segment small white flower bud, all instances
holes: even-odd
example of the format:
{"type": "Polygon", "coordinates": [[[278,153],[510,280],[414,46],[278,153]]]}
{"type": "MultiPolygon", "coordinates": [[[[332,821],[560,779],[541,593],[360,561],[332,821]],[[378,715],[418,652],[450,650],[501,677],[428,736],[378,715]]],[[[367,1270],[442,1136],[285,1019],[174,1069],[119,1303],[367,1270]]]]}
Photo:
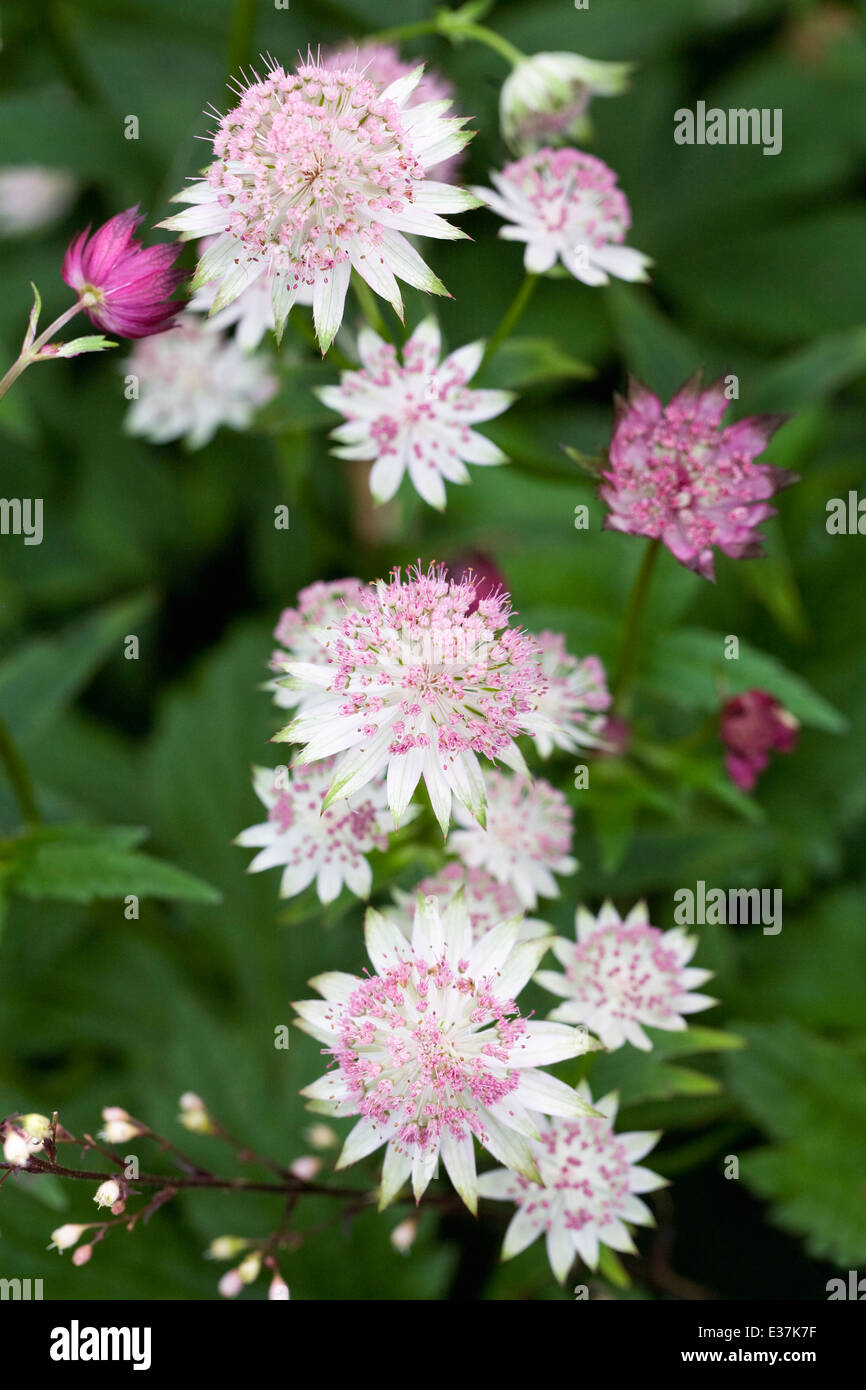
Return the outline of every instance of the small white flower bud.
{"type": "Polygon", "coordinates": [[[230,1298],[237,1296],[241,1291],[243,1287],[243,1282],[236,1268],[225,1273],[218,1282],[218,1291],[223,1297],[230,1298]]]}
{"type": "Polygon", "coordinates": [[[211,1134],[215,1132],[215,1127],[203,1101],[195,1093],[187,1092],[181,1096],[180,1101],[181,1112],[179,1116],[179,1123],[191,1132],[203,1134],[211,1134]]]}
{"type": "Polygon", "coordinates": [[[85,1225],[65,1224],[51,1232],[51,1243],[47,1249],[55,1249],[61,1252],[74,1246],[87,1228],[85,1225]]]}
{"type": "Polygon", "coordinates": [[[408,1253],[414,1243],[417,1233],[417,1221],[413,1218],[408,1218],[396,1226],[390,1234],[390,1240],[395,1249],[401,1253],[408,1253]]]}
{"type": "Polygon", "coordinates": [[[32,1152],[32,1145],[24,1135],[17,1130],[11,1130],[5,1138],[3,1148],[4,1158],[7,1163],[14,1166],[22,1166],[27,1164],[32,1152]]]}
{"type": "Polygon", "coordinates": [[[268,1293],[268,1300],[272,1301],[279,1300],[286,1301],[290,1299],[290,1293],[288,1285],[279,1273],[275,1273],[270,1283],[268,1293]]]}
{"type": "Polygon", "coordinates": [[[250,1245],[249,1239],[228,1235],[213,1239],[205,1252],[205,1258],[216,1260],[226,1260],[231,1259],[250,1245]]]}
{"type": "Polygon", "coordinates": [[[17,1123],[29,1138],[42,1142],[51,1129],[51,1120],[46,1116],[36,1113],[32,1113],[19,1117],[17,1123]]]}
{"type": "Polygon", "coordinates": [[[291,1163],[288,1168],[293,1175],[303,1181],[308,1182],[312,1181],[321,1169],[322,1165],[321,1160],[313,1156],[302,1156],[291,1163]]]}
{"type": "Polygon", "coordinates": [[[254,1282],[260,1273],[261,1267],[261,1255],[257,1252],[250,1252],[237,1268],[238,1275],[244,1284],[250,1284],[254,1282]]]}
{"type": "Polygon", "coordinates": [[[121,1199],[121,1191],[120,1184],[114,1179],[107,1179],[99,1187],[93,1199],[99,1208],[112,1207],[121,1199]]]}
{"type": "Polygon", "coordinates": [[[303,1133],[303,1137],[312,1148],[319,1150],[324,1150],[335,1146],[338,1142],[338,1135],[334,1130],[324,1123],[315,1123],[307,1128],[303,1133]]]}

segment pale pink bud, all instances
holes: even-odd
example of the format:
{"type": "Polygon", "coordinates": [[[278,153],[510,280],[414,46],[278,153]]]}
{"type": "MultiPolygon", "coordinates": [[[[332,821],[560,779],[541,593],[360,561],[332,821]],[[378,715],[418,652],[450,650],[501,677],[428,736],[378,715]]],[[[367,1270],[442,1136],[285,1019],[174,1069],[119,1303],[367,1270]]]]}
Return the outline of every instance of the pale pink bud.
{"type": "Polygon", "coordinates": [[[417,1221],[413,1218],[408,1218],[396,1226],[390,1234],[390,1240],[395,1249],[401,1253],[408,1253],[412,1246],[417,1235],[417,1221]]]}
{"type": "Polygon", "coordinates": [[[236,1297],[241,1291],[243,1287],[243,1282],[236,1268],[225,1273],[218,1282],[218,1291],[223,1297],[230,1298],[236,1297]]]}
{"type": "Polygon", "coordinates": [[[303,1156],[293,1161],[289,1166],[290,1172],[302,1181],[309,1182],[313,1180],[323,1166],[321,1160],[313,1156],[303,1156]]]}
{"type": "Polygon", "coordinates": [[[15,1166],[23,1166],[27,1164],[31,1156],[32,1150],[32,1143],[18,1130],[11,1130],[4,1139],[3,1152],[6,1163],[15,1166]]]}
{"type": "Polygon", "coordinates": [[[92,1243],[77,1247],[72,1256],[72,1261],[75,1266],[82,1266],[90,1260],[93,1249],[92,1243]]]}
{"type": "Polygon", "coordinates": [[[335,1146],[338,1141],[338,1135],[334,1130],[324,1123],[315,1123],[304,1130],[303,1137],[310,1146],[318,1150],[324,1150],[335,1146]]]}
{"type": "Polygon", "coordinates": [[[288,1285],[279,1273],[275,1273],[270,1283],[268,1293],[268,1300],[272,1301],[281,1300],[286,1301],[290,1299],[290,1293],[288,1285]]]}

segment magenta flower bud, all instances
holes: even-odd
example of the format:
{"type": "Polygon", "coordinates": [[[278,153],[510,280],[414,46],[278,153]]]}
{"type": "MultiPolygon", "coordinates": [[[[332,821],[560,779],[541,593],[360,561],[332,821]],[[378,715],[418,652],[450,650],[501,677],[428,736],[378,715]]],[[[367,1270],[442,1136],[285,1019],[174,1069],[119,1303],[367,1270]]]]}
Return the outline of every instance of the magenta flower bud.
{"type": "Polygon", "coordinates": [[[799,734],[799,721],[765,690],[753,689],[728,699],[722,711],[720,728],[722,740],[726,747],[725,765],[731,779],[740,790],[749,793],[768,764],[770,751],[789,753],[795,748],[799,734]]]}
{"type": "Polygon", "coordinates": [[[181,248],[179,242],[146,247],[135,239],[134,232],[143,219],[135,206],[112,218],[90,236],[90,226],[75,237],[67,249],[62,268],[62,279],[83,298],[82,309],[97,327],[125,338],[136,339],[160,333],[173,325],[175,313],[183,306],[170,298],[186,277],[186,271],[171,267],[181,248]]]}

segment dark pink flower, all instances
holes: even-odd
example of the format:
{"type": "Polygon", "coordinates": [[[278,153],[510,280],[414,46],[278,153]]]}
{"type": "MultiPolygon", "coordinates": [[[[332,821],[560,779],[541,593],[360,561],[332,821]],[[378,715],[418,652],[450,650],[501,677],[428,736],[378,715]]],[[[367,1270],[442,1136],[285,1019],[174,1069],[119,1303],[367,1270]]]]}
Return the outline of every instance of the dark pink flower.
{"type": "Polygon", "coordinates": [[[62,268],[63,280],[83,298],[82,309],[99,329],[130,339],[144,338],[162,332],[173,325],[175,313],[183,306],[170,298],[186,276],[186,271],[171,267],[181,248],[179,242],[145,247],[135,239],[134,232],[143,219],[135,206],[110,219],[91,236],[89,227],[75,237],[67,249],[62,268]]]}
{"type": "Polygon", "coordinates": [[[795,748],[799,734],[799,721],[767,692],[759,689],[752,689],[729,699],[722,710],[721,721],[721,736],[727,750],[725,760],[726,768],[731,779],[741,791],[750,792],[769,761],[769,751],[789,753],[795,748]]]}
{"type": "Polygon", "coordinates": [[[599,494],[609,509],[604,528],[660,539],[683,565],[713,581],[714,577],[713,546],[735,559],[760,555],[762,541],[757,524],[776,514],[767,502],[778,490],[797,481],[796,475],[756,460],[786,416],[769,415],[750,417],[723,428],[720,423],[728,404],[723,378],[705,387],[699,372],[682,387],[666,407],[641,383],[631,382],[627,400],[618,399],[608,465],[599,494]]]}

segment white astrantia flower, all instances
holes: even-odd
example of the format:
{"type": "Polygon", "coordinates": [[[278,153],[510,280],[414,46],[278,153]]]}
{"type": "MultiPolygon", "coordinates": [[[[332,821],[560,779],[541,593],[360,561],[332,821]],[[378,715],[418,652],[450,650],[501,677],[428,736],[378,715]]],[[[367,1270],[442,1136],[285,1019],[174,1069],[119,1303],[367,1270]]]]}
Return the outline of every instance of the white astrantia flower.
{"type": "Polygon", "coordinates": [[[556,898],[560,892],[553,874],[573,874],[579,866],[570,853],[572,829],[572,811],[563,793],[543,779],[530,780],[493,771],[486,778],[488,796],[486,829],[475,823],[460,804],[455,806],[455,816],[461,828],[451,832],[447,844],[448,852],[456,854],[470,868],[487,870],[499,883],[512,886],[523,908],[535,907],[538,897],[556,898]]]}
{"type": "Polygon", "coordinates": [[[448,293],[406,237],[418,235],[452,239],[466,235],[441,217],[477,206],[479,201],[465,190],[427,178],[427,171],[464,147],[473,133],[462,130],[466,119],[445,117],[450,100],[408,104],[422,77],[422,65],[382,90],[354,66],[334,68],[309,59],[291,74],[269,61],[267,77],[237,84],[238,104],[221,118],[213,139],[214,159],[201,178],[174,199],[192,206],[160,224],[189,238],[216,235],[217,241],[200,261],[193,289],[216,279],[220,286],[212,311],[224,309],[264,271],[270,284],[278,339],[302,285],[312,290],[314,323],[321,351],[328,350],[340,325],[352,269],[402,317],[402,301],[397,279],[430,293],[448,293]]]}
{"type": "MultiPolygon", "coordinates": [[[[415,906],[419,894],[423,897],[436,896],[442,909],[460,893],[469,913],[474,941],[497,924],[523,913],[523,906],[512,885],[500,883],[487,871],[468,867],[457,859],[446,864],[436,873],[421,880],[412,892],[396,889],[392,890],[396,908],[387,909],[388,915],[394,919],[407,936],[411,934],[415,906]]],[[[518,940],[526,940],[552,936],[553,929],[547,922],[523,916],[518,940]]]]}
{"type": "Polygon", "coordinates": [[[274,396],[278,385],[265,356],[245,352],[238,343],[210,330],[198,316],[183,314],[173,329],[137,341],[125,366],[126,372],[137,380],[138,398],[133,400],[124,424],[128,433],[144,437],[158,444],[181,438],[193,449],[203,447],[223,424],[242,431],[250,426],[256,411],[274,396]]]}
{"type": "Polygon", "coordinates": [[[382,340],[371,328],[363,328],[358,339],[362,370],[342,372],[339,386],[318,387],[316,393],[327,406],[343,415],[346,421],[330,433],[337,446],[331,452],[340,458],[371,461],[370,490],[379,504],[393,497],[407,471],[414,488],[427,503],[443,511],[446,500],[445,482],[469,483],[466,464],[495,465],[507,462],[506,454],[472,426],[499,416],[515,399],[513,392],[469,388],[468,384],[481,364],[485,345],[481,341],[459,348],[440,363],[441,337],[437,321],[431,316],[420,323],[404,346],[401,363],[394,346],[382,340]]]}
{"type": "Polygon", "coordinates": [[[666,1180],[638,1163],[659,1140],[659,1132],[615,1133],[613,1126],[618,1106],[615,1092],[593,1103],[588,1085],[581,1081],[576,1093],[600,1114],[570,1118],[554,1115],[539,1122],[540,1138],[530,1144],[541,1177],[541,1186],[505,1168],[482,1174],[477,1181],[480,1196],[515,1202],[517,1209],[504,1238],[503,1259],[513,1258],[544,1234],[549,1262],[557,1281],[563,1284],[577,1255],[593,1270],[597,1268],[601,1246],[629,1254],[635,1251],[628,1225],[653,1226],[652,1213],[638,1195],[666,1186],[666,1180]]]}
{"type": "Polygon", "coordinates": [[[525,58],[516,64],[502,86],[500,97],[500,119],[503,137],[516,154],[522,155],[534,152],[546,145],[582,143],[591,133],[591,124],[586,113],[593,96],[616,96],[626,90],[632,65],[628,63],[595,61],[571,52],[541,52],[525,58]]]}
{"type": "MultiPolygon", "coordinates": [[[[264,266],[261,272],[236,299],[219,311],[211,313],[220,288],[218,280],[211,281],[197,289],[187,305],[188,311],[209,315],[208,326],[218,332],[234,328],[238,344],[246,351],[254,350],[268,331],[275,332],[271,284],[264,266]]],[[[312,306],[312,288],[303,284],[299,289],[295,303],[312,306]]],[[[218,238],[207,238],[202,243],[202,255],[206,253],[218,238]]]]}
{"type": "Polygon", "coordinates": [[[550,1018],[590,1028],[608,1049],[617,1049],[627,1042],[644,1051],[653,1047],[644,1027],[680,1031],[687,1027],[684,1016],[711,1007],[718,1001],[693,991],[712,977],[712,972],[687,966],[697,947],[697,937],[689,937],[680,927],[663,932],[650,924],[646,903],[639,901],[624,920],[608,900],[596,918],[581,906],[576,913],[576,942],[557,936],[551,948],[565,971],[540,970],[536,982],[565,1001],[552,1011],[550,1018]]]}
{"type": "Polygon", "coordinates": [[[319,581],[299,591],[296,608],[284,608],[273,634],[280,647],[271,655],[271,668],[280,675],[264,687],[272,691],[275,704],[282,708],[293,708],[313,702],[320,697],[320,692],[302,692],[296,689],[293,682],[286,683],[287,662],[296,661],[327,667],[333,663],[321,639],[321,631],[339,623],[348,609],[357,607],[365,586],[360,579],[352,577],[333,581],[319,581]]]}
{"type": "Polygon", "coordinates": [[[543,149],[506,166],[501,173],[490,173],[495,190],[480,188],[474,190],[487,206],[500,215],[507,223],[498,231],[501,238],[525,243],[524,264],[527,272],[541,274],[551,270],[559,260],[576,279],[592,287],[607,284],[611,275],[629,281],[646,281],[651,259],[623,243],[632,219],[628,202],[617,184],[616,174],[600,160],[576,149],[543,149]]]}
{"type": "Polygon", "coordinates": [[[253,788],[269,814],[267,820],[240,833],[234,843],[260,850],[249,866],[249,872],[258,872],[277,866],[285,866],[280,885],[280,898],[296,896],[315,880],[318,896],[322,904],[335,901],[345,884],[356,897],[368,898],[372,884],[372,871],[366,856],[374,849],[384,851],[395,822],[387,808],[384,781],[369,783],[361,794],[322,811],[322,806],[333,775],[333,758],[292,773],[287,769],[254,769],[253,788]]]}
{"type": "Polygon", "coordinates": [[[516,741],[546,685],[534,641],[512,623],[508,598],[500,592],[478,599],[474,581],[450,581],[442,567],[431,566],[428,571],[412,569],[405,581],[400,571],[363,589],[358,605],[318,632],[330,662],[288,661],[285,668],[301,694],[321,697],[301,707],[295,719],[272,740],[306,745],[293,761],[296,767],[341,753],[325,805],[351,795],[387,770],[388,805],[399,822],[422,778],[443,834],[447,833],[454,796],[483,825],[486,805],[485,779],[478,755],[526,775],[526,765],[516,741]]]}
{"type": "Polygon", "coordinates": [[[435,898],[419,899],[410,941],[393,921],[370,909],[364,935],[374,974],[359,977],[332,970],[310,982],[324,998],[296,1004],[300,1027],[322,1043],[335,1063],[325,1075],[302,1091],[316,1111],[337,1116],[360,1116],[344,1145],[337,1167],[342,1169],[386,1145],[379,1208],[390,1202],[409,1178],[417,1202],[442,1163],[466,1206],[475,1212],[477,1187],[474,1140],[509,1167],[537,1183],[539,1174],[529,1143],[538,1136],[535,1111],[574,1117],[591,1109],[569,1086],[538,1068],[580,1055],[598,1046],[584,1031],[522,1018],[515,1002],[546,946],[544,939],[518,942],[519,920],[504,921],[473,943],[469,914],[459,896],[441,911],[435,898]]]}
{"type": "Polygon", "coordinates": [[[603,731],[605,720],[603,712],[611,706],[612,698],[607,687],[605,669],[599,657],[591,655],[579,660],[566,650],[564,636],[545,630],[537,635],[541,666],[548,680],[548,686],[529,722],[529,732],[533,734],[539,755],[546,760],[556,747],[572,753],[579,748],[604,746],[603,731]]]}
{"type": "Polygon", "coordinates": [[[77,180],[67,171],[35,165],[0,166],[0,236],[15,236],[32,232],[59,220],[72,204],[79,187],[77,180]]]}

